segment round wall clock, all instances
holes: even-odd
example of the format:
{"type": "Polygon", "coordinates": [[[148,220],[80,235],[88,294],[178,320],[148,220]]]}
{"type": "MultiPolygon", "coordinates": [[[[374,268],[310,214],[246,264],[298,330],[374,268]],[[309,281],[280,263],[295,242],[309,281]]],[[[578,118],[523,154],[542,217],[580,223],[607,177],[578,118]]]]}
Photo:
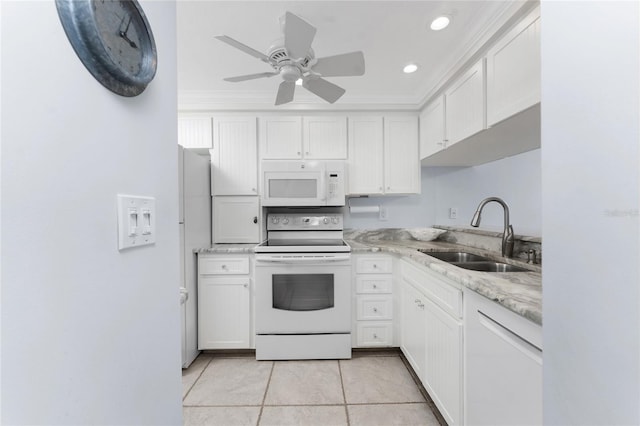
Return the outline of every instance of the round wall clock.
{"type": "Polygon", "coordinates": [[[85,66],[100,83],[110,90],[120,95],[128,97],[136,96],[142,93],[155,76],[157,65],[157,55],[155,43],[151,28],[141,7],[136,0],[56,0],[56,7],[67,36],[75,51],[85,66]]]}

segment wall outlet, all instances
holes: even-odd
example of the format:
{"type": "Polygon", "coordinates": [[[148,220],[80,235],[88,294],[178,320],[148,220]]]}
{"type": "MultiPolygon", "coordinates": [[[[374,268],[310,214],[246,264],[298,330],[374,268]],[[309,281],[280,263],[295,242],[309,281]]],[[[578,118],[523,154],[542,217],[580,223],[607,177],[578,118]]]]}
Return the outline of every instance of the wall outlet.
{"type": "Polygon", "coordinates": [[[449,210],[449,219],[457,219],[458,209],[454,207],[451,207],[449,210]]]}
{"type": "Polygon", "coordinates": [[[387,221],[388,219],[388,210],[386,206],[380,206],[379,211],[379,220],[382,221],[387,221]]]}

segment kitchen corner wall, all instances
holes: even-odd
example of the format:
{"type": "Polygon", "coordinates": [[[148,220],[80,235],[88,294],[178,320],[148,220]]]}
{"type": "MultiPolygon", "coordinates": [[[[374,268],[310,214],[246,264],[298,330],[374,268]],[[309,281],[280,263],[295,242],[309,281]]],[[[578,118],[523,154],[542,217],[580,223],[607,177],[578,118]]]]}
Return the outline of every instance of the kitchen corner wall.
{"type": "Polygon", "coordinates": [[[158,72],[146,91],[136,98],[123,98],[105,89],[90,75],[76,55],[63,30],[53,1],[3,1],[1,15],[1,171],[2,197],[1,390],[2,424],[45,424],[49,425],[90,424],[182,424],[180,350],[176,117],[177,100],[175,2],[150,0],[141,2],[154,33],[158,51],[158,72]],[[116,197],[118,193],[156,197],[156,244],[119,252],[117,246],[116,197]]]}
{"type": "MultiPolygon", "coordinates": [[[[409,196],[360,198],[350,200],[353,206],[380,206],[388,210],[388,221],[380,221],[377,214],[368,213],[360,214],[350,214],[347,208],[345,214],[345,227],[359,229],[397,227],[424,227],[436,224],[441,225],[469,227],[472,216],[481,200],[490,196],[497,196],[503,198],[510,208],[510,220],[517,235],[541,236],[541,158],[539,149],[475,167],[423,167],[421,176],[422,194],[409,196]],[[452,207],[457,209],[457,219],[452,219],[448,216],[452,207]]],[[[503,210],[497,203],[489,203],[484,210],[480,229],[503,231],[503,210]]]]}

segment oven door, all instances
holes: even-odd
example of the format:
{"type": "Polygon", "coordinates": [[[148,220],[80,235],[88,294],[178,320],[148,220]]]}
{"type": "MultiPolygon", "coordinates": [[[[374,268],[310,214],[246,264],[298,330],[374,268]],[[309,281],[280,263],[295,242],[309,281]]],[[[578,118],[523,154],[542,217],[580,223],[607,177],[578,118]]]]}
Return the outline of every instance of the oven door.
{"type": "Polygon", "coordinates": [[[348,254],[341,254],[335,258],[324,256],[289,255],[285,256],[262,254],[256,256],[255,304],[256,320],[256,334],[302,334],[351,333],[351,262],[348,254]]]}

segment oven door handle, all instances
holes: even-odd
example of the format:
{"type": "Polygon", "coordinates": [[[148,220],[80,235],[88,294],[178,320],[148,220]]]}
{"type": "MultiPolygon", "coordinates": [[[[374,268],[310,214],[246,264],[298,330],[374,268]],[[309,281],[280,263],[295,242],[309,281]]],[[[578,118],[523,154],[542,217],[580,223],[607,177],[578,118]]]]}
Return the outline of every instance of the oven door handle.
{"type": "Polygon", "coordinates": [[[263,262],[268,263],[309,263],[320,264],[330,262],[341,262],[350,260],[350,255],[345,255],[343,256],[331,256],[325,257],[321,256],[303,257],[282,257],[278,256],[268,257],[264,257],[256,258],[257,263],[263,262]]]}

